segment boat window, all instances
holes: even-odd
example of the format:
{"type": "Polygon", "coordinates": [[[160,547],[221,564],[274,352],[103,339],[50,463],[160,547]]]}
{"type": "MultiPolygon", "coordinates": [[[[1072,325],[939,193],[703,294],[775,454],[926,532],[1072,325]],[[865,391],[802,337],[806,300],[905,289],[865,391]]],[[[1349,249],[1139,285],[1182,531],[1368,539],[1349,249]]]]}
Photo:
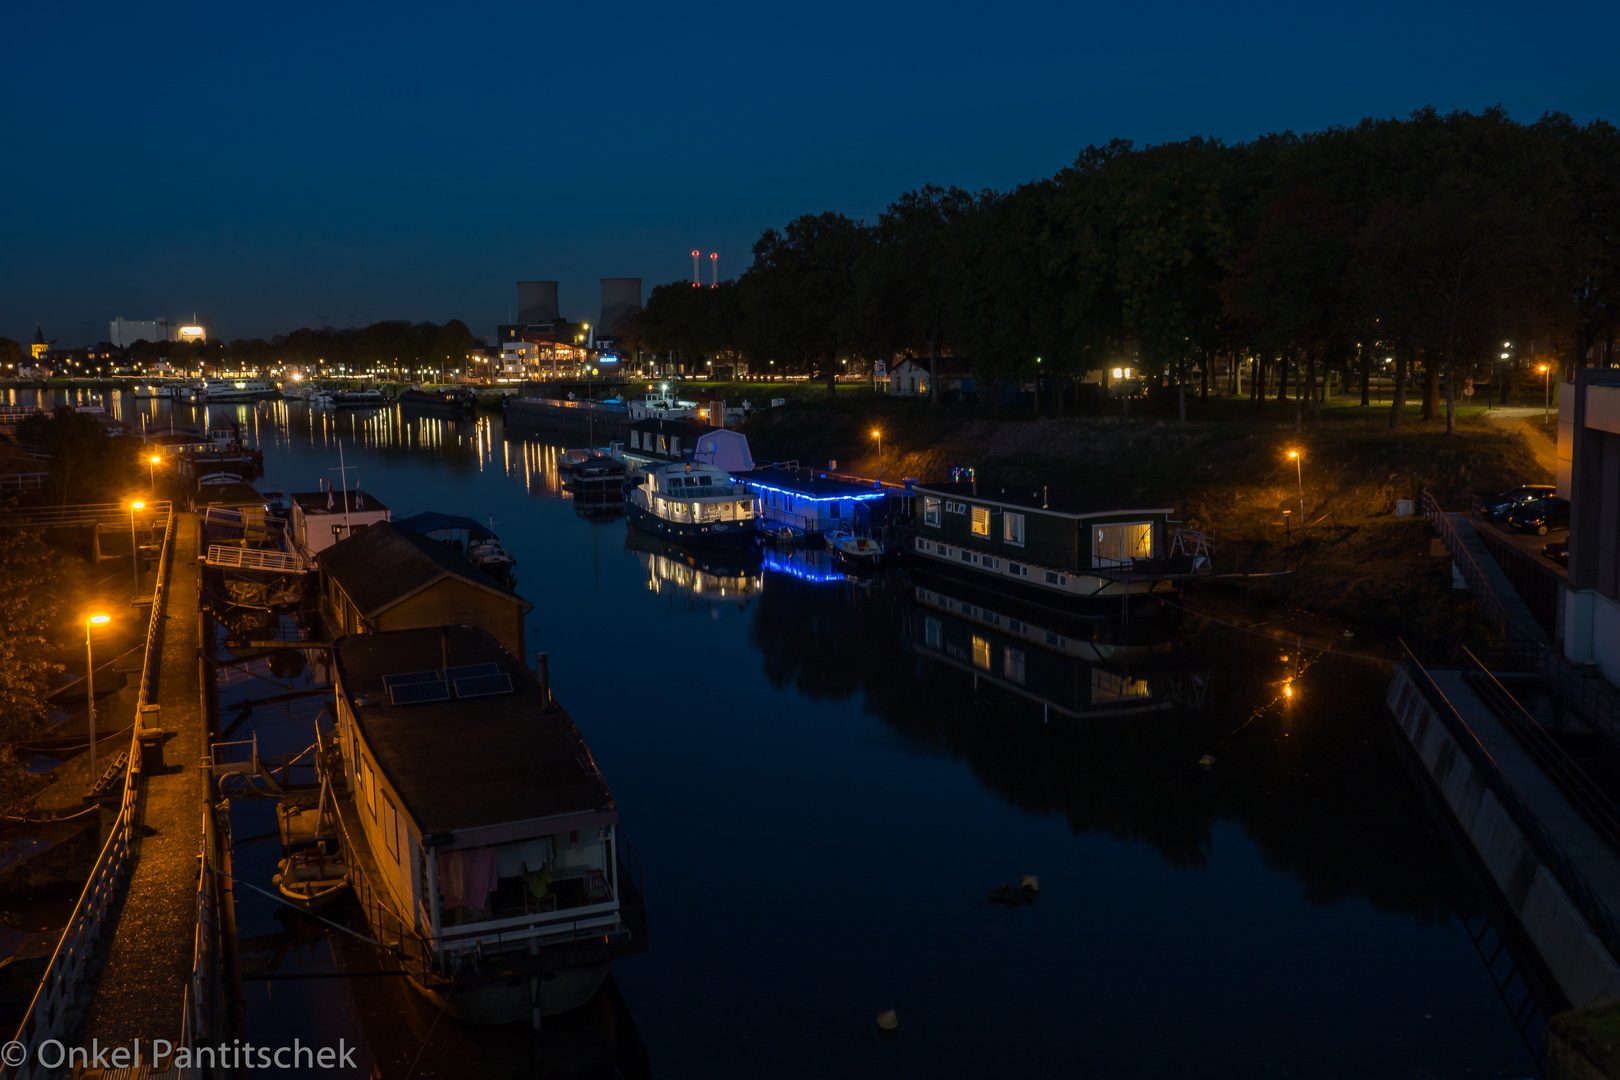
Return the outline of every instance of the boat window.
{"type": "Polygon", "coordinates": [[[974,535],[989,537],[990,533],[990,512],[989,508],[974,506],[971,512],[971,528],[974,535]]]}
{"type": "Polygon", "coordinates": [[[1004,651],[1004,672],[1008,680],[1020,684],[1025,683],[1025,655],[1022,650],[1006,647],[1004,651]]]}
{"type": "Polygon", "coordinates": [[[640,448],[640,432],[632,430],[630,434],[630,444],[632,448],[640,448]]]}
{"type": "Polygon", "coordinates": [[[1052,585],[1063,586],[1067,584],[1067,576],[1056,572],[1049,570],[1045,572],[1045,579],[1047,584],[1052,585]]]}
{"type": "Polygon", "coordinates": [[[1007,512],[1003,516],[1003,538],[1007,543],[1020,546],[1024,545],[1024,514],[1007,512]]]}
{"type": "Polygon", "coordinates": [[[978,667],[989,671],[991,659],[991,646],[989,641],[974,634],[972,640],[973,664],[978,667]]]}
{"type": "Polygon", "coordinates": [[[699,482],[701,486],[711,486],[711,477],[705,475],[700,478],[699,482]]]}
{"type": "Polygon", "coordinates": [[[923,516],[924,524],[936,527],[940,525],[940,499],[932,497],[925,496],[923,500],[923,516]]]}
{"type": "Polygon", "coordinates": [[[397,811],[391,798],[384,792],[384,819],[382,823],[388,852],[394,857],[397,864],[399,858],[398,827],[398,818],[397,811]]]}
{"type": "Polygon", "coordinates": [[[925,641],[928,646],[939,650],[942,646],[942,624],[940,620],[930,617],[925,619],[925,641]]]}
{"type": "Polygon", "coordinates": [[[1095,566],[1123,566],[1138,558],[1148,558],[1152,556],[1152,522],[1147,522],[1133,523],[1093,527],[1094,546],[1093,553],[1095,566]]]}

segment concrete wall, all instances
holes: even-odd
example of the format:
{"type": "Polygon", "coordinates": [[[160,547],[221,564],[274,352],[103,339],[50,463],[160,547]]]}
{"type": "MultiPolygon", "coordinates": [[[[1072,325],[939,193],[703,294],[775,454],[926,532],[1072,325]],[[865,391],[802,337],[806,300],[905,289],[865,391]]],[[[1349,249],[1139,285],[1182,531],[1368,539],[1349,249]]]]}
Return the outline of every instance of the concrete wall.
{"type": "Polygon", "coordinates": [[[1605,994],[1620,998],[1620,966],[1594,933],[1558,881],[1514,823],[1405,670],[1398,668],[1386,700],[1398,723],[1502,895],[1566,997],[1578,1008],[1605,994]]]}
{"type": "Polygon", "coordinates": [[[1603,676],[1611,683],[1620,684],[1620,604],[1593,590],[1568,590],[1565,595],[1564,618],[1564,648],[1566,656],[1575,663],[1596,664],[1603,676]]]}

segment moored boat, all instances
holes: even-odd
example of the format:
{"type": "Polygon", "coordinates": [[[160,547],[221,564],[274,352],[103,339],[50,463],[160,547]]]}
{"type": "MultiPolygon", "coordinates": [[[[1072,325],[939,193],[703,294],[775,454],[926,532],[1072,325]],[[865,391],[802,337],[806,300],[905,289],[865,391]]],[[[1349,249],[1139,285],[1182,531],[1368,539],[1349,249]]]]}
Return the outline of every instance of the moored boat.
{"type": "Polygon", "coordinates": [[[887,546],[879,539],[847,529],[833,529],[824,534],[826,549],[836,558],[850,562],[874,566],[883,562],[889,553],[887,546]]]}
{"type": "Polygon", "coordinates": [[[698,462],[673,462],[645,467],[628,479],[624,499],[629,524],[658,536],[695,546],[745,547],[754,545],[760,538],[757,497],[720,467],[698,462]]]}
{"type": "Polygon", "coordinates": [[[573,719],[553,701],[547,685],[481,628],[454,626],[347,635],[334,644],[339,753],[322,758],[336,789],[339,819],[357,897],[377,939],[398,943],[385,962],[399,965],[415,987],[441,1008],[472,1023],[505,1024],[565,1012],[586,1003],[602,985],[612,960],[647,949],[642,891],[632,880],[633,855],[620,837],[614,799],[573,719]]]}
{"type": "Polygon", "coordinates": [[[414,387],[399,395],[398,401],[402,408],[435,415],[452,416],[466,416],[473,414],[476,403],[475,395],[471,389],[446,387],[428,388],[414,387]]]}
{"type": "Polygon", "coordinates": [[[209,404],[253,401],[280,397],[280,390],[265,379],[209,379],[204,381],[198,392],[199,399],[209,404]]]}

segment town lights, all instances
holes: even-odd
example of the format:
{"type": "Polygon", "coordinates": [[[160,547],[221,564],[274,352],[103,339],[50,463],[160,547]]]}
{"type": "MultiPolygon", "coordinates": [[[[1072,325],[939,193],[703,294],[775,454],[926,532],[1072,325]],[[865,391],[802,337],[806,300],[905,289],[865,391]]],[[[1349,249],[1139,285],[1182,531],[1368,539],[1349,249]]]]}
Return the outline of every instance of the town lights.
{"type": "Polygon", "coordinates": [[[86,618],[86,635],[87,669],[86,677],[87,693],[87,706],[89,741],[89,770],[91,784],[95,782],[96,734],[94,702],[94,686],[93,679],[94,667],[92,647],[91,627],[104,625],[110,622],[110,616],[103,613],[91,613],[86,618]]]}

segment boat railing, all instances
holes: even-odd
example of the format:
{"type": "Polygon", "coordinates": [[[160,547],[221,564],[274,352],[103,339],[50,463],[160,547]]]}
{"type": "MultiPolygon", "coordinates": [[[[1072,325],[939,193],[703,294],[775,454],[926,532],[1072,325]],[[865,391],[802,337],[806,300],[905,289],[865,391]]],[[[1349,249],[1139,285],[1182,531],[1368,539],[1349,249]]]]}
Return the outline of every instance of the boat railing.
{"type": "Polygon", "coordinates": [[[97,948],[104,925],[126,877],[132,859],[131,848],[142,778],[141,747],[142,722],[146,707],[152,703],[170,569],[174,555],[174,517],[172,505],[168,508],[164,540],[146,638],[146,650],[137,697],[126,773],[119,812],[11,1044],[21,1049],[16,1066],[0,1060],[0,1079],[25,1078],[46,1074],[37,1055],[44,1042],[63,1038],[70,1015],[78,1013],[95,982],[97,948]]]}

